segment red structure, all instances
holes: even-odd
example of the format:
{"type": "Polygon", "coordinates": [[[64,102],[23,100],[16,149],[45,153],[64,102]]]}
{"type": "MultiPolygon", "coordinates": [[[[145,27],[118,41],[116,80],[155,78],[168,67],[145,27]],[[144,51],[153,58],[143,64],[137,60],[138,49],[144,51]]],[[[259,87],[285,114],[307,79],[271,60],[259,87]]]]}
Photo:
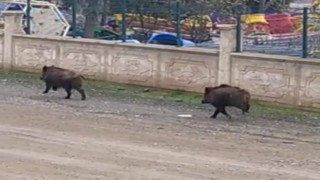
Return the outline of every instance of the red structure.
{"type": "Polygon", "coordinates": [[[291,20],[291,16],[288,14],[282,13],[284,14],[276,14],[266,15],[265,17],[268,23],[269,23],[269,27],[271,32],[271,34],[278,34],[291,33],[294,31],[294,27],[291,20]]]}

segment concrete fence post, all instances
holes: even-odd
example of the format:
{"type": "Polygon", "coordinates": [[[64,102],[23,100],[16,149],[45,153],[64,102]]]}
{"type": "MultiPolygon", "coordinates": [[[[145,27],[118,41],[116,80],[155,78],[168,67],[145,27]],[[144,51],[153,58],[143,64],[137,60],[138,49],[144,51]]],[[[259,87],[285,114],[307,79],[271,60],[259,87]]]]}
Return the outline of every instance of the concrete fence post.
{"type": "Polygon", "coordinates": [[[22,19],[23,11],[3,11],[2,13],[4,17],[4,38],[3,55],[3,68],[6,70],[12,70],[12,45],[12,35],[15,34],[22,34],[22,19]]]}
{"type": "Polygon", "coordinates": [[[220,30],[220,41],[219,58],[218,79],[218,85],[221,84],[230,84],[231,70],[231,53],[235,51],[236,49],[236,25],[232,24],[222,24],[217,26],[220,30]]]}

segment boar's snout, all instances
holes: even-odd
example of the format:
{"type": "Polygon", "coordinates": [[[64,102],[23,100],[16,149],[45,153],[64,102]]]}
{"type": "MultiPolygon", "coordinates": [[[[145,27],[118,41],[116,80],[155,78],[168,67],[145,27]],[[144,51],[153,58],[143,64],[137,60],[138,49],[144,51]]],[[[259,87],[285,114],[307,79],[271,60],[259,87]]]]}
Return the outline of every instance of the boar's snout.
{"type": "Polygon", "coordinates": [[[40,75],[40,80],[45,80],[46,74],[45,75],[44,73],[40,75]]]}

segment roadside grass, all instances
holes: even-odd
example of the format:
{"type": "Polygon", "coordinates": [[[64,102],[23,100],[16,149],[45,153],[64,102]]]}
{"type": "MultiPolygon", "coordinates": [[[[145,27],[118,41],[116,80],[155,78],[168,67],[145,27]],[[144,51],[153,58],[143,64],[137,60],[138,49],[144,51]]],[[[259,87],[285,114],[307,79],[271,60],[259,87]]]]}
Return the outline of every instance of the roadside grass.
{"type": "MultiPolygon", "coordinates": [[[[91,80],[84,81],[84,86],[91,94],[108,95],[123,97],[129,97],[145,99],[156,101],[159,101],[179,103],[195,106],[201,106],[200,102],[202,98],[202,94],[198,93],[187,92],[180,90],[169,90],[150,87],[145,87],[141,86],[120,84],[111,82],[107,82],[91,80]]],[[[307,123],[316,124],[316,125],[320,124],[320,111],[313,109],[308,109],[308,110],[295,107],[290,107],[283,105],[271,103],[256,101],[252,101],[250,112],[251,116],[257,117],[261,117],[266,118],[272,120],[280,120],[284,119],[291,122],[295,122],[308,121],[307,123]]],[[[3,80],[35,86],[42,87],[44,88],[43,82],[40,81],[40,75],[38,74],[22,72],[9,72],[0,70],[0,81],[3,80]]]]}

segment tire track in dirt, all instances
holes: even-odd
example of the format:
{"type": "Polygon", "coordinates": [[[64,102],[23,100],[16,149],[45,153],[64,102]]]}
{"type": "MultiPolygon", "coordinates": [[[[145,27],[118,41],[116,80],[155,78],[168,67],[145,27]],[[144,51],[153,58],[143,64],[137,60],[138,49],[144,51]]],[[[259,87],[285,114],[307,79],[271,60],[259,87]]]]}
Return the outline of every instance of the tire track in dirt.
{"type": "MultiPolygon", "coordinates": [[[[103,154],[104,149],[114,149],[114,152],[122,152],[121,158],[125,158],[129,161],[141,161],[142,163],[151,162],[158,164],[165,164],[162,166],[170,167],[183,166],[188,169],[192,170],[194,167],[205,166],[214,169],[220,168],[225,170],[230,169],[235,169],[246,172],[258,172],[267,175],[277,174],[294,178],[299,178],[318,179],[319,174],[312,172],[301,171],[297,169],[283,168],[276,168],[269,166],[262,166],[259,164],[246,163],[224,158],[210,157],[180,152],[173,152],[169,150],[150,147],[139,145],[130,144],[129,142],[105,141],[100,141],[90,138],[78,137],[70,133],[64,133],[64,134],[48,131],[44,132],[40,130],[2,126],[0,130],[1,135],[7,135],[19,140],[27,141],[31,144],[48,144],[45,146],[57,145],[64,146],[72,149],[83,150],[89,147],[88,153],[103,154]],[[141,153],[144,155],[140,157],[141,153]]],[[[19,150],[20,149],[0,149],[0,154],[5,154],[11,156],[19,157],[25,159],[48,161],[57,165],[66,164],[83,169],[89,169],[103,171],[104,169],[108,169],[114,171],[121,169],[119,166],[112,164],[108,164],[96,162],[92,162],[81,159],[73,159],[45,153],[19,150]]],[[[173,176],[161,176],[155,172],[151,172],[155,177],[170,178],[178,178],[173,176]]]]}

